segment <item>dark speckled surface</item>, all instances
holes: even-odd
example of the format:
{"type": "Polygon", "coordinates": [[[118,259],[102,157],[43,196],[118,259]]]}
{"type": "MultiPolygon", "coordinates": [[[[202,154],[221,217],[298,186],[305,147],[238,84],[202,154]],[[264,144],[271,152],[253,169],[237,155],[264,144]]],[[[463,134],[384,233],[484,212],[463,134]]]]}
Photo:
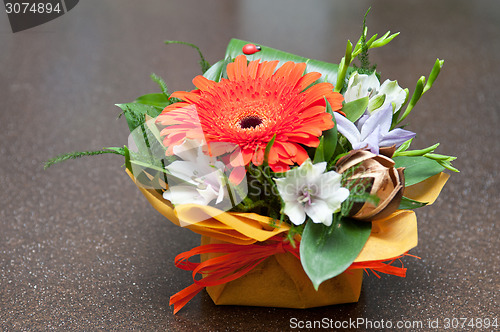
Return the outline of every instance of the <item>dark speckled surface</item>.
{"type": "Polygon", "coordinates": [[[498,219],[500,202],[498,170],[499,159],[500,9],[499,1],[274,1],[147,1],[106,1],[81,1],[70,13],[39,27],[13,34],[4,13],[0,17],[0,330],[106,330],[233,331],[290,330],[290,319],[347,321],[359,318],[375,321],[422,321],[425,331],[429,320],[452,318],[499,318],[499,248],[498,219]],[[184,46],[166,46],[161,42],[170,38],[199,44],[211,64],[223,56],[227,41],[234,36],[309,57],[336,62],[342,57],[346,39],[357,40],[364,11],[372,5],[368,20],[369,32],[401,31],[401,35],[388,46],[370,53],[384,79],[397,79],[401,86],[412,89],[420,75],[427,75],[437,57],[446,60],[442,74],[411,115],[409,127],[419,133],[414,147],[425,147],[439,141],[441,153],[458,155],[455,165],[463,171],[452,176],[436,205],[419,210],[419,246],[411,252],[423,259],[406,259],[409,271],[406,279],[388,276],[365,278],[359,303],[306,310],[214,306],[205,292],[197,296],[175,317],[168,305],[168,297],[189,284],[189,273],[174,268],[174,255],[198,245],[198,235],[173,226],[153,210],[121,169],[122,159],[111,155],[68,162],[43,172],[42,161],[62,152],[126,145],[128,132],[125,120],[115,120],[120,111],[114,105],[157,90],[148,77],[153,71],[166,78],[171,90],[192,89],[191,80],[198,72],[196,53],[184,46]]]}

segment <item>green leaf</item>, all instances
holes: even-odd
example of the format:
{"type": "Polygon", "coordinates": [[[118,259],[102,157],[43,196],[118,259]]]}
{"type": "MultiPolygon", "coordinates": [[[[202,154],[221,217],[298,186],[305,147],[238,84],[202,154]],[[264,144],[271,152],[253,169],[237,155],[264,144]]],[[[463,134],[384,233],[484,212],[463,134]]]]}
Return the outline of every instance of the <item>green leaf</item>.
{"type": "Polygon", "coordinates": [[[426,84],[424,88],[422,93],[424,93],[431,88],[434,82],[439,74],[441,69],[444,64],[444,60],[437,59],[430,74],[426,84]]]}
{"type": "Polygon", "coordinates": [[[363,114],[365,111],[368,105],[369,99],[368,97],[364,97],[344,104],[341,110],[342,111],[346,114],[347,119],[353,122],[357,121],[363,114]]]}
{"type": "Polygon", "coordinates": [[[133,102],[146,105],[155,106],[163,109],[167,106],[171,104],[171,103],[165,95],[166,94],[160,93],[150,93],[152,94],[147,94],[139,97],[133,102]]]}
{"type": "Polygon", "coordinates": [[[427,148],[418,150],[407,150],[398,152],[397,155],[395,152],[394,156],[422,156],[426,154],[428,154],[434,151],[440,144],[441,143],[437,143],[427,148]]]}
{"type": "Polygon", "coordinates": [[[412,138],[402,144],[395,152],[393,156],[395,156],[399,155],[399,153],[405,152],[410,146],[414,138],[412,138]]]}
{"type": "MultiPolygon", "coordinates": [[[[164,168],[158,166],[150,162],[146,162],[139,160],[135,159],[131,159],[133,160],[130,160],[130,163],[146,168],[154,170],[160,172],[164,172],[162,173],[168,174],[168,171],[164,168]]],[[[138,172],[133,172],[136,173],[138,172]]]]}
{"type": "Polygon", "coordinates": [[[337,127],[331,106],[327,100],[326,103],[326,112],[332,115],[332,120],[334,123],[334,127],[330,129],[323,132],[323,139],[324,137],[323,146],[323,157],[325,161],[330,161],[334,154],[336,149],[338,136],[337,127]]]}
{"type": "Polygon", "coordinates": [[[163,78],[154,73],[150,76],[153,81],[158,84],[162,92],[168,100],[169,96],[168,89],[166,84],[163,78]]]}
{"type": "Polygon", "coordinates": [[[224,75],[226,70],[227,65],[230,61],[230,59],[225,59],[217,62],[204,73],[203,76],[208,79],[217,82],[219,82],[224,75]]]}
{"type": "Polygon", "coordinates": [[[370,113],[375,110],[379,108],[384,104],[386,98],[386,94],[382,94],[375,97],[371,100],[370,99],[368,110],[370,113]]]}
{"type": "Polygon", "coordinates": [[[332,278],[344,272],[353,262],[359,254],[366,242],[371,232],[371,223],[365,222],[361,222],[346,218],[334,218],[334,220],[331,226],[326,226],[322,224],[316,224],[309,220],[304,229],[300,245],[300,255],[302,266],[312,282],[316,290],[322,282],[332,278]]]}
{"type": "Polygon", "coordinates": [[[403,196],[400,204],[398,208],[398,209],[403,210],[415,209],[427,205],[427,203],[417,201],[403,196]]]}
{"type": "MultiPolygon", "coordinates": [[[[264,61],[280,60],[278,67],[288,61],[292,61],[298,63],[303,62],[307,63],[307,67],[305,73],[312,72],[318,72],[322,74],[322,79],[326,79],[326,81],[336,85],[338,65],[302,57],[275,49],[270,47],[260,45],[262,50],[251,55],[245,55],[249,61],[260,59],[264,61]]],[[[229,58],[234,59],[239,55],[243,54],[242,50],[243,46],[252,42],[236,39],[232,39],[227,47],[225,58],[229,58]]]]}
{"type": "Polygon", "coordinates": [[[339,92],[343,89],[346,75],[347,74],[347,70],[352,60],[352,43],[348,40],[346,48],[345,56],[342,59],[339,65],[338,71],[337,78],[334,91],[339,92]]]}
{"type": "Polygon", "coordinates": [[[378,39],[373,42],[370,46],[370,48],[376,48],[381,47],[387,44],[391,41],[397,36],[399,35],[399,32],[393,34],[389,36],[388,36],[390,32],[389,30],[385,35],[378,39]]]}
{"type": "Polygon", "coordinates": [[[116,106],[120,107],[123,111],[128,125],[131,132],[140,125],[144,124],[145,120],[145,115],[147,114],[154,118],[158,116],[161,112],[161,110],[154,106],[137,103],[127,103],[123,104],[116,104],[116,106]]]}
{"type": "Polygon", "coordinates": [[[132,167],[130,161],[130,152],[127,146],[124,146],[124,147],[125,165],[127,169],[131,172],[132,172],[132,167]]]}
{"type": "Polygon", "coordinates": [[[405,182],[405,186],[409,186],[420,182],[443,171],[445,168],[436,161],[422,156],[398,156],[392,158],[395,163],[395,168],[404,167],[405,182]]]}
{"type": "Polygon", "coordinates": [[[276,134],[274,134],[272,139],[267,143],[264,154],[264,162],[263,160],[264,166],[268,166],[269,154],[272,147],[276,139],[276,134]]]}
{"type": "Polygon", "coordinates": [[[396,124],[398,124],[402,122],[409,114],[420,98],[422,96],[425,82],[425,76],[421,76],[419,80],[418,80],[414,91],[409,103],[404,112],[401,116],[397,121],[396,124]]]}
{"type": "Polygon", "coordinates": [[[320,137],[320,142],[317,148],[316,148],[314,156],[313,161],[314,164],[323,162],[325,161],[324,150],[324,137],[320,137]]]}
{"type": "Polygon", "coordinates": [[[99,155],[113,153],[111,154],[126,155],[122,148],[109,147],[102,150],[92,151],[88,151],[74,152],[62,154],[59,155],[46,161],[44,165],[44,170],[56,164],[67,160],[81,158],[81,157],[99,155]]]}

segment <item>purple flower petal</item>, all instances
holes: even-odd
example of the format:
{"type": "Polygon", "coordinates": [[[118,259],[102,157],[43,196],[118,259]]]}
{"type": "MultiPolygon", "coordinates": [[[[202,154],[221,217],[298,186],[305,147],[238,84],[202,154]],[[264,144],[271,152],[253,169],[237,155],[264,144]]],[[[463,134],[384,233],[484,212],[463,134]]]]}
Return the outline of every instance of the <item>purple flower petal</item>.
{"type": "Polygon", "coordinates": [[[365,121],[361,130],[361,140],[363,140],[373,132],[377,126],[380,126],[380,132],[382,135],[390,130],[390,126],[392,121],[392,106],[388,105],[389,106],[379,110],[371,114],[369,118],[365,121]]]}
{"type": "Polygon", "coordinates": [[[397,128],[384,135],[382,135],[381,139],[379,142],[379,146],[384,147],[393,146],[391,145],[396,145],[396,147],[400,146],[401,144],[414,137],[415,137],[416,134],[410,131],[397,128]]]}
{"type": "Polygon", "coordinates": [[[379,142],[381,138],[380,131],[380,126],[377,126],[364,140],[363,142],[367,144],[371,152],[378,155],[379,153],[379,142]]]}
{"type": "Polygon", "coordinates": [[[359,142],[360,140],[360,133],[356,127],[352,122],[342,115],[336,112],[334,112],[335,120],[337,124],[337,130],[343,135],[344,135],[347,139],[352,145],[359,142]]]}
{"type": "Polygon", "coordinates": [[[360,117],[357,123],[357,127],[360,131],[366,121],[370,116],[370,113],[366,110],[364,114],[360,117]]]}

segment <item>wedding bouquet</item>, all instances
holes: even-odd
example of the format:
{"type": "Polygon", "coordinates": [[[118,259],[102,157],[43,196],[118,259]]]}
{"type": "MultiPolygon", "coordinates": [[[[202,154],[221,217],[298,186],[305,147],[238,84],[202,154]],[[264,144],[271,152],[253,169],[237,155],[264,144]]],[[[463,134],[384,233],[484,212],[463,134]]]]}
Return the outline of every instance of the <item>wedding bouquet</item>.
{"type": "Polygon", "coordinates": [[[433,153],[439,144],[420,150],[410,150],[410,145],[417,135],[402,124],[423,94],[431,88],[444,62],[437,59],[427,80],[421,76],[412,94],[392,80],[381,80],[381,74],[368,62],[368,50],[384,46],[398,34],[368,37],[364,24],[362,34],[355,46],[348,40],[345,55],[338,64],[316,61],[237,39],[230,40],[224,59],[210,66],[196,46],[189,44],[198,50],[203,74],[193,79],[194,90],[169,93],[163,79],[153,74],[152,79],[160,85],[161,92],[141,96],[131,103],[119,104],[131,132],[127,146],[63,155],[48,161],[47,167],[56,162],[86,155],[112,153],[124,156],[126,171],[153,207],[174,223],[202,235],[202,245],[177,256],[175,262],[178,267],[192,272],[194,284],[171,297],[175,313],[205,287],[216,304],[230,304],[302,308],[358,301],[363,271],[404,276],[407,270],[399,262],[417,243],[417,224],[414,209],[434,202],[448,178],[444,170],[458,171],[449,163],[456,158],[433,153]],[[201,263],[190,262],[190,257],[201,254],[201,263]]]}

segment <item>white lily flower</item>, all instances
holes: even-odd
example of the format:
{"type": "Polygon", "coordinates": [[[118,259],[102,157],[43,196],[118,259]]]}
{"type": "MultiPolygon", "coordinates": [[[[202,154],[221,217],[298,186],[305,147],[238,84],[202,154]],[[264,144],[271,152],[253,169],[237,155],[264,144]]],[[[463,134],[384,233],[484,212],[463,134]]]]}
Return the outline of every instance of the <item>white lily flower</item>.
{"type": "Polygon", "coordinates": [[[400,109],[407,97],[407,92],[398,85],[397,81],[385,80],[382,86],[374,72],[370,75],[360,74],[358,72],[354,72],[350,77],[347,89],[344,95],[345,102],[350,102],[365,97],[369,97],[369,101],[368,108],[372,113],[378,110],[383,109],[389,105],[394,105],[394,112],[400,109]],[[377,107],[377,97],[381,96],[385,95],[384,103],[377,107]]]}
{"type": "Polygon", "coordinates": [[[201,144],[191,140],[186,140],[183,144],[173,147],[173,153],[184,160],[176,160],[166,167],[169,173],[167,177],[174,177],[177,183],[180,179],[183,183],[172,185],[164,192],[163,197],[168,200],[173,204],[187,204],[192,203],[194,204],[207,205],[215,199],[217,204],[223,201],[226,192],[225,188],[224,173],[225,167],[224,163],[213,158],[204,153],[201,144]]]}
{"type": "Polygon", "coordinates": [[[349,190],[341,187],[341,175],[333,171],[325,172],[326,168],[326,162],[318,163],[313,165],[309,158],[302,165],[287,172],[284,178],[274,178],[277,188],[285,204],[283,212],[289,217],[291,222],[296,225],[302,225],[308,215],[314,223],[322,223],[327,226],[332,225],[332,217],[333,213],[340,211],[341,203],[346,200],[349,195],[349,190]]]}

